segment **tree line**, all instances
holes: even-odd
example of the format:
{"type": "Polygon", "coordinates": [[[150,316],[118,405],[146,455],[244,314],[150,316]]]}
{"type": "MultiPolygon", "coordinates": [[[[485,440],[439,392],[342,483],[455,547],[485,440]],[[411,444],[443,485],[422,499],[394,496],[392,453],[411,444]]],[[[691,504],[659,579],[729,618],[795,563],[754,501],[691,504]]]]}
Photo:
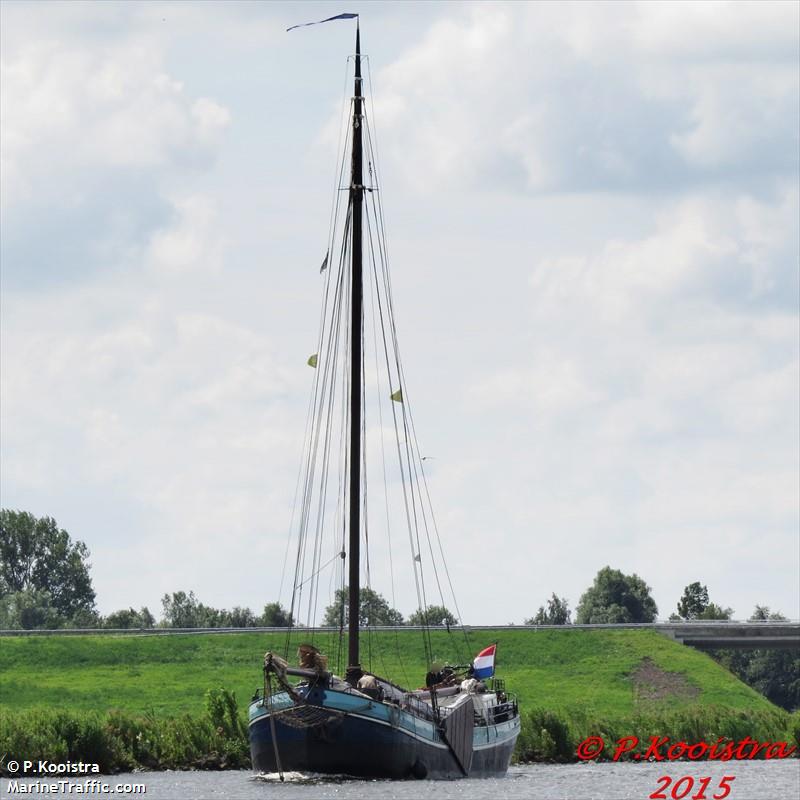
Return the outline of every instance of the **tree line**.
{"type": "MultiPolygon", "coordinates": [[[[287,627],[300,624],[279,602],[266,603],[260,615],[247,607],[218,609],[200,602],[193,592],[179,591],[162,596],[161,616],[158,621],[148,607],[120,609],[102,617],[96,610],[96,596],[90,577],[89,550],[83,542],[73,542],[69,534],[50,517],[37,518],[28,512],[3,509],[0,513],[0,629],[36,629],[87,628],[126,629],[162,627],[172,628],[287,627]]],[[[407,620],[378,593],[366,587],[360,591],[360,624],[376,626],[417,625],[424,624],[448,626],[457,622],[456,617],[444,606],[430,605],[411,614],[407,620]]],[[[336,627],[348,624],[347,586],[336,591],[333,602],[325,611],[321,625],[336,627]]]]}
{"type": "MultiPolygon", "coordinates": [[[[797,650],[771,648],[747,650],[717,648],[708,651],[708,655],[777,705],[791,711],[800,708],[800,654],[797,650]]],[[[606,567],[600,570],[593,584],[581,597],[576,610],[576,624],[598,623],[652,622],[656,619],[657,609],[646,583],[636,575],[626,576],[619,571],[606,567]]],[[[734,609],[710,601],[708,587],[697,580],[687,585],[677,603],[677,613],[670,614],[669,621],[731,620],[734,609]]],[[[567,599],[553,594],[531,619],[524,620],[527,625],[571,625],[571,612],[567,599]]],[[[757,605],[748,621],[779,621],[787,619],[779,612],[771,611],[769,607],[757,605]]]]}
{"type": "MultiPolygon", "coordinates": [[[[268,602],[259,615],[248,608],[217,609],[200,602],[193,592],[180,591],[162,596],[161,616],[158,621],[147,607],[120,609],[104,617],[97,612],[90,574],[89,551],[84,542],[76,542],[49,517],[36,518],[29,512],[0,510],[0,629],[117,628],[210,628],[285,627],[301,625],[279,602],[268,602]]],[[[649,586],[641,577],[606,566],[599,570],[593,582],[581,596],[575,611],[576,624],[645,623],[656,621],[658,610],[649,586]]],[[[721,649],[709,652],[711,656],[775,703],[790,710],[800,707],[800,658],[796,651],[771,649],[742,651],[721,649]]],[[[436,625],[447,627],[459,623],[452,611],[439,604],[415,611],[407,619],[380,594],[366,586],[360,590],[359,623],[363,626],[436,625]]],[[[707,587],[696,580],[686,586],[669,620],[726,620],[732,618],[733,609],[711,602],[707,587]]],[[[569,625],[573,622],[568,600],[553,593],[532,617],[525,619],[525,625],[569,625]]],[[[347,586],[336,590],[332,603],[325,610],[321,625],[334,627],[348,626],[347,586]]],[[[756,606],[750,620],[781,620],[786,618],[764,606],[756,606]]]]}

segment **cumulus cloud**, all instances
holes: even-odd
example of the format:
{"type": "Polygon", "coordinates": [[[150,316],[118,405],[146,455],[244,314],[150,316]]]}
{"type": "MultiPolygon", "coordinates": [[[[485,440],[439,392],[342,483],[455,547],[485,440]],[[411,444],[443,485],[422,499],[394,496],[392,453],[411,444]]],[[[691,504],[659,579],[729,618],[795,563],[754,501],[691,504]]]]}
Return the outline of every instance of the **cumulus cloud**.
{"type": "Polygon", "coordinates": [[[380,72],[377,114],[382,123],[402,128],[408,147],[402,156],[425,164],[433,179],[489,188],[508,187],[529,191],[654,190],[721,180],[744,174],[753,180],[797,169],[796,122],[798,111],[797,41],[798,11],[792,4],[693,4],[691,9],[650,2],[633,5],[474,4],[432,26],[422,41],[380,72]]]}
{"type": "MultiPolygon", "coordinates": [[[[532,270],[528,345],[517,350],[520,365],[491,373],[472,384],[468,396],[473,416],[498,415],[510,432],[503,445],[493,445],[493,457],[514,469],[504,471],[507,486],[489,480],[490,508],[507,504],[531,510],[520,527],[512,526],[505,546],[520,540],[522,526],[536,527],[529,548],[533,571],[549,586],[550,558],[558,558],[558,547],[547,546],[545,560],[536,557],[542,539],[571,542],[580,564],[608,551],[651,580],[659,598],[670,599],[670,588],[698,572],[710,577],[719,593],[747,598],[736,612],[745,616],[771,577],[788,585],[796,580],[798,395],[797,242],[798,194],[792,187],[767,203],[745,196],[698,195],[679,201],[656,219],[654,230],[640,239],[610,241],[598,252],[540,260],[532,270]],[[736,575],[746,559],[752,586],[745,594],[736,575]]],[[[565,593],[576,599],[582,587],[564,574],[565,593]]]]}
{"type": "MultiPolygon", "coordinates": [[[[485,4],[442,5],[411,19],[400,5],[375,15],[373,41],[391,40],[392,63],[385,66],[363,27],[376,79],[376,111],[404,361],[434,502],[465,619],[472,623],[522,621],[554,590],[576,602],[602,563],[640,573],[653,585],[663,614],[692,579],[707,582],[714,598],[745,616],[755,601],[790,611],[797,592],[798,286],[797,5],[783,3],[485,4]],[[487,598],[470,596],[465,587],[485,584],[487,546],[504,566],[502,585],[487,598]]],[[[317,309],[314,296],[337,129],[324,118],[341,83],[326,78],[327,52],[341,52],[342,28],[285,43],[287,6],[247,4],[55,4],[5,5],[3,33],[3,294],[3,503],[54,516],[93,550],[94,578],[103,609],[157,602],[162,592],[194,588],[206,603],[260,605],[276,596],[303,429],[317,309]],[[242,565],[259,561],[263,584],[242,585],[242,565]],[[326,98],[312,112],[306,93],[326,98]]],[[[413,593],[399,594],[399,608],[413,610],[413,593]]]]}
{"type": "Polygon", "coordinates": [[[126,267],[139,256],[153,230],[170,222],[171,204],[163,193],[171,177],[208,167],[218,151],[221,135],[231,120],[228,110],[210,98],[188,96],[182,83],[165,72],[161,49],[152,41],[132,35],[86,48],[79,39],[36,40],[4,51],[2,105],[4,132],[2,154],[2,205],[4,221],[3,252],[5,286],[12,288],[73,280],[94,270],[126,267]]]}

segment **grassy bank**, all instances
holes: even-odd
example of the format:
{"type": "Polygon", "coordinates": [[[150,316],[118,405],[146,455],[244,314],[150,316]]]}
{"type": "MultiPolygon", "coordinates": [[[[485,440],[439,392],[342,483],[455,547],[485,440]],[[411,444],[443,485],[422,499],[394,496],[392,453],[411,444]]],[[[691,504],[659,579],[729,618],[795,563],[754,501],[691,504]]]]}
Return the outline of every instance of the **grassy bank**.
{"type": "MultiPolygon", "coordinates": [[[[109,763],[118,768],[224,766],[247,765],[245,730],[221,724],[206,695],[209,687],[228,687],[227,706],[238,705],[239,723],[253,690],[261,684],[261,665],[265,649],[284,650],[285,634],[244,633],[185,636],[104,636],[8,638],[0,640],[0,752],[28,752],[73,753],[73,748],[106,738],[109,763]],[[151,750],[141,750],[141,741],[151,742],[151,750]]],[[[779,710],[703,653],[681,646],[652,631],[557,631],[504,630],[475,632],[469,645],[462,638],[437,631],[432,636],[436,658],[464,664],[487,642],[498,641],[498,674],[519,697],[525,719],[517,756],[524,760],[573,760],[576,744],[589,735],[602,735],[607,743],[631,734],[643,739],[653,735],[696,741],[749,736],[763,740],[787,740],[800,726],[799,719],[779,710]]],[[[427,667],[421,635],[413,630],[364,635],[362,649],[364,665],[409,687],[419,686],[427,667]]],[[[336,643],[329,635],[318,636],[315,643],[336,660],[336,643]]],[[[309,635],[294,636],[290,653],[309,635]]]]}

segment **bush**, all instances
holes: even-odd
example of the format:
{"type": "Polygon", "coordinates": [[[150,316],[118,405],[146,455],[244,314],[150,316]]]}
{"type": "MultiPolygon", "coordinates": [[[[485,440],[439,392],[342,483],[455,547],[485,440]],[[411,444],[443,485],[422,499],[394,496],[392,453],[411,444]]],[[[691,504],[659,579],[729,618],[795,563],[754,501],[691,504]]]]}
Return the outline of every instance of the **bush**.
{"type": "Polygon", "coordinates": [[[600,736],[607,747],[597,760],[612,760],[618,741],[624,737],[633,736],[639,740],[639,747],[622,755],[622,760],[632,760],[647,749],[652,737],[668,737],[671,743],[684,741],[690,744],[702,742],[715,743],[720,739],[740,742],[748,736],[758,742],[779,741],[800,745],[800,711],[790,715],[781,711],[754,711],[748,712],[718,707],[701,707],[666,713],[642,713],[628,718],[596,720],[585,713],[568,713],[537,708],[523,713],[520,733],[515,752],[515,760],[522,763],[535,761],[558,762],[572,762],[577,760],[576,749],[579,743],[590,736],[600,736]]]}
{"type": "Polygon", "coordinates": [[[241,769],[251,766],[246,722],[239,714],[235,696],[224,688],[207,692],[205,713],[197,717],[186,715],[179,717],[158,718],[154,715],[135,715],[113,710],[103,715],[84,712],[37,710],[13,713],[0,711],[0,753],[7,754],[0,767],[0,775],[6,775],[3,765],[12,760],[80,761],[98,764],[102,773],[109,774],[136,769],[241,769]]]}

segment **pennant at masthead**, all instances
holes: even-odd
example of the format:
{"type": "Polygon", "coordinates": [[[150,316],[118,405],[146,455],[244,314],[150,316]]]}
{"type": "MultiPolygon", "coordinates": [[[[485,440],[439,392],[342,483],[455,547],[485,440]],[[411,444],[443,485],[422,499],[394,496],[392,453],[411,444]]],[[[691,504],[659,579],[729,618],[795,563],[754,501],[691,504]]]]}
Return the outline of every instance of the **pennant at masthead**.
{"type": "Polygon", "coordinates": [[[320,24],[331,21],[342,19],[347,19],[358,18],[359,15],[355,13],[341,13],[343,14],[336,15],[326,19],[314,22],[300,24],[292,26],[286,29],[288,32],[297,28],[320,24]]]}

